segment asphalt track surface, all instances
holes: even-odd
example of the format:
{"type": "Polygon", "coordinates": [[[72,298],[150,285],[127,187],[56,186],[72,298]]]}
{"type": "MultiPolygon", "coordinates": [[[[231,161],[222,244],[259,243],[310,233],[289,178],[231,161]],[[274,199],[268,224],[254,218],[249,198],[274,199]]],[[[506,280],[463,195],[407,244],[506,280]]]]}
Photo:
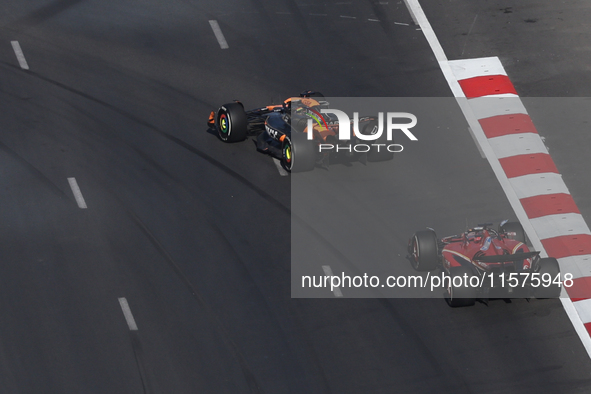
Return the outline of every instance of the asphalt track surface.
{"type": "MultiPolygon", "coordinates": [[[[368,299],[291,299],[290,294],[290,178],[280,176],[270,158],[257,153],[251,143],[224,145],[204,127],[209,110],[236,97],[253,107],[281,99],[305,89],[317,89],[333,96],[405,96],[442,97],[451,95],[429,48],[402,3],[356,2],[299,3],[288,1],[270,2],[129,2],[52,1],[5,2],[0,18],[0,120],[0,251],[0,391],[8,393],[196,393],[250,393],[531,392],[589,392],[591,364],[558,300],[499,302],[452,310],[442,300],[368,299]],[[216,19],[230,47],[222,51],[207,21],[216,19]],[[79,208],[67,181],[75,176],[88,208],[79,208]],[[127,300],[138,329],[131,332],[119,303],[121,296],[127,300]],[[30,69],[22,71],[9,42],[18,40],[30,69]]],[[[589,85],[584,47],[577,37],[567,43],[541,27],[550,40],[534,31],[542,16],[519,16],[515,20],[540,19],[507,29],[495,28],[498,19],[517,15],[496,10],[513,4],[463,1],[425,5],[425,10],[451,59],[487,55],[516,60],[506,68],[521,95],[586,96],[589,85]],[[565,63],[536,58],[536,48],[517,38],[526,32],[540,37],[565,63]],[[463,44],[461,37],[474,37],[477,30],[481,39],[463,44]],[[478,6],[490,10],[489,14],[473,11],[478,6]]],[[[443,146],[425,145],[400,160],[401,187],[390,222],[395,247],[401,249],[413,231],[429,223],[445,232],[463,228],[467,219],[511,216],[509,204],[467,132],[458,129],[443,146]],[[465,190],[468,182],[481,182],[483,188],[465,190]]],[[[578,202],[585,196],[588,173],[568,171],[585,165],[583,155],[572,155],[568,149],[584,149],[585,135],[566,140],[555,134],[547,136],[553,156],[578,202]]],[[[566,24],[586,33],[589,27],[581,23],[585,9],[582,1],[560,11],[549,5],[532,9],[543,16],[561,14],[566,24]]],[[[547,20],[560,33],[567,28],[547,20]]]]}

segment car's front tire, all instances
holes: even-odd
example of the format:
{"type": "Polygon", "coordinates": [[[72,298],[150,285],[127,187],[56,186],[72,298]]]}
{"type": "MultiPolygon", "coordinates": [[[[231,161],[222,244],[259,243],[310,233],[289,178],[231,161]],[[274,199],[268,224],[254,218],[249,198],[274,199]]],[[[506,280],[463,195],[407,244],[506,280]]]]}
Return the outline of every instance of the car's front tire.
{"type": "Polygon", "coordinates": [[[410,240],[409,245],[409,251],[412,265],[415,270],[421,272],[434,270],[437,266],[439,257],[438,252],[438,243],[436,235],[433,230],[422,230],[417,232],[416,232],[410,240]]]}
{"type": "Polygon", "coordinates": [[[218,109],[215,119],[215,125],[221,140],[225,142],[237,142],[245,140],[247,136],[247,116],[242,105],[239,103],[231,103],[225,104],[218,109]]]}
{"type": "Polygon", "coordinates": [[[289,172],[306,172],[314,169],[316,162],[318,145],[316,141],[307,139],[307,133],[296,132],[292,132],[290,137],[286,135],[282,145],[282,164],[289,172]]]}

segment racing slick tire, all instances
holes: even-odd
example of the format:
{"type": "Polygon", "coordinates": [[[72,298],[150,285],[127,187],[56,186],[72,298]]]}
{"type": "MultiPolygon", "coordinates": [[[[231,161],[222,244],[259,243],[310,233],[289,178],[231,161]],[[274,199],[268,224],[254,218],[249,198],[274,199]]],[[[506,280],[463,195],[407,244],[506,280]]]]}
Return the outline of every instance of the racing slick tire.
{"type": "Polygon", "coordinates": [[[538,271],[541,282],[540,286],[533,288],[533,293],[535,298],[556,298],[560,296],[561,290],[561,285],[554,283],[555,278],[560,274],[560,270],[558,261],[554,258],[541,258],[538,263],[539,269],[538,271]],[[543,279],[545,275],[548,279],[548,274],[552,281],[549,286],[543,286],[543,279]]]}
{"type": "Polygon", "coordinates": [[[429,229],[430,230],[422,230],[415,233],[409,242],[409,251],[411,263],[414,269],[420,272],[431,271],[437,268],[439,258],[438,249],[438,243],[436,235],[434,231],[429,229]]]}
{"type": "Polygon", "coordinates": [[[225,104],[218,109],[215,119],[215,125],[219,136],[222,141],[230,143],[231,142],[237,142],[245,140],[247,136],[247,116],[242,104],[236,102],[225,104]]]}
{"type": "MultiPolygon", "coordinates": [[[[457,267],[451,267],[449,273],[451,280],[445,294],[445,299],[450,308],[472,306],[475,304],[476,296],[476,289],[470,286],[470,278],[474,276],[474,274],[470,267],[464,266],[457,267]],[[460,286],[454,286],[454,277],[462,277],[462,282],[460,286]],[[467,279],[467,284],[464,280],[465,274],[467,279]]],[[[458,282],[456,279],[456,285],[458,282]]]]}
{"type": "Polygon", "coordinates": [[[510,238],[514,239],[519,242],[526,243],[526,239],[524,230],[522,226],[519,222],[508,222],[501,226],[500,227],[500,232],[508,233],[512,233],[516,234],[510,238]]]}
{"type": "MultiPolygon", "coordinates": [[[[367,160],[370,162],[376,162],[392,160],[394,156],[393,152],[388,151],[387,147],[391,141],[388,141],[386,132],[384,129],[382,134],[377,140],[368,142],[379,146],[371,146],[371,148],[367,155],[367,160]]],[[[377,122],[373,121],[366,124],[362,131],[363,134],[370,134],[372,129],[377,126],[377,122]]]]}
{"type": "Polygon", "coordinates": [[[282,145],[282,154],[281,161],[285,169],[291,172],[306,172],[314,169],[316,162],[318,145],[316,141],[307,139],[307,134],[299,132],[292,132],[290,137],[286,135],[282,145]]]}

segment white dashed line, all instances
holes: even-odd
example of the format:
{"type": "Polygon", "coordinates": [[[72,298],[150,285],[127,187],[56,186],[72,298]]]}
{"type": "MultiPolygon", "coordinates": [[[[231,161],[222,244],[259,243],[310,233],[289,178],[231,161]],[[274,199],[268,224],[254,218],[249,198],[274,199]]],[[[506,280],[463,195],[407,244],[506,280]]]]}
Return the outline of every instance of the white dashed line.
{"type": "Polygon", "coordinates": [[[348,16],[340,15],[341,18],[352,19],[357,19],[357,18],[352,16],[348,16]]]}
{"type": "Polygon", "coordinates": [[[380,20],[374,19],[369,19],[368,17],[368,21],[376,22],[380,22],[380,20]]]}
{"type": "Polygon", "coordinates": [[[289,174],[289,172],[282,167],[280,160],[276,159],[278,158],[273,158],[273,160],[281,176],[288,176],[289,174]]]}
{"type": "Polygon", "coordinates": [[[22,50],[18,41],[11,41],[12,46],[20,66],[22,69],[29,70],[29,67],[24,56],[24,54],[22,50]]]}
{"type": "Polygon", "coordinates": [[[139,329],[138,328],[135,321],[127,301],[125,297],[118,298],[123,313],[130,331],[136,331],[139,329]]]}
{"type": "Polygon", "coordinates": [[[67,179],[71,188],[79,208],[84,209],[88,208],[83,197],[80,189],[75,178],[71,177],[67,179]]]}
{"type": "MultiPolygon", "coordinates": [[[[326,265],[323,265],[322,268],[326,276],[333,277],[334,275],[332,271],[330,266],[326,265]]],[[[335,297],[343,297],[343,295],[339,287],[335,287],[333,291],[335,297]]]]}
{"type": "Polygon", "coordinates": [[[228,49],[229,47],[227,42],[225,38],[217,21],[218,20],[209,20],[210,25],[219,44],[222,50],[223,49],[228,49]]]}
{"type": "Polygon", "coordinates": [[[398,25],[409,26],[410,26],[410,25],[406,23],[394,22],[394,24],[398,25]]]}

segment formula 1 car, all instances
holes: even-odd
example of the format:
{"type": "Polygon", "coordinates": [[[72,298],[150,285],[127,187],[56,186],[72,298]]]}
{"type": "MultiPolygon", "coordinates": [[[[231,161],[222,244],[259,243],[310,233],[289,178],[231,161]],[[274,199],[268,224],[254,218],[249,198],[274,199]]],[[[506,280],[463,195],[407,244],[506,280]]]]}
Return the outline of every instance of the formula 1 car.
{"type": "Polygon", "coordinates": [[[492,223],[482,224],[466,231],[462,234],[445,237],[439,240],[432,229],[418,231],[410,238],[408,246],[409,260],[416,271],[431,271],[439,268],[443,277],[448,276],[449,280],[442,282],[446,288],[444,296],[450,307],[471,306],[478,300],[487,303],[490,298],[514,298],[521,297],[552,298],[559,297],[561,291],[560,272],[559,264],[555,258],[539,258],[539,252],[530,251],[526,243],[524,230],[520,223],[503,221],[496,230],[491,227],[492,223]]]}
{"type": "MultiPolygon", "coordinates": [[[[217,111],[211,111],[207,125],[217,130],[220,139],[225,142],[237,142],[245,140],[249,136],[256,136],[257,149],[281,160],[282,166],[290,172],[299,172],[310,171],[317,165],[327,168],[330,160],[358,160],[364,163],[367,161],[374,162],[393,159],[393,153],[383,148],[385,144],[381,137],[365,151],[360,152],[355,149],[358,138],[354,134],[352,140],[342,141],[337,139],[339,126],[337,117],[328,113],[321,116],[323,122],[318,121],[321,109],[329,107],[322,94],[314,91],[304,91],[297,97],[289,98],[279,105],[271,105],[246,111],[242,103],[238,101],[222,105],[217,111]],[[313,139],[308,139],[309,118],[317,121],[313,126],[313,139]],[[321,144],[335,148],[323,151],[321,144]]],[[[361,134],[374,134],[378,128],[376,117],[360,117],[358,121],[361,134]]]]}

